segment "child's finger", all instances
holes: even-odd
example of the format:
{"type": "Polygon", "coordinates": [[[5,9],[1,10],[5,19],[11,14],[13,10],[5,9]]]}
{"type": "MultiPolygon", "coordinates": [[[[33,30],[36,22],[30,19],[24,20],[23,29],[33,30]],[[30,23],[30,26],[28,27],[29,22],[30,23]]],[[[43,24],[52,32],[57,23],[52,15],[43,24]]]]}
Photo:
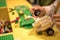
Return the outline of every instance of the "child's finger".
{"type": "Polygon", "coordinates": [[[34,9],[36,8],[32,8],[30,9],[31,13],[34,13],[34,9]]]}
{"type": "Polygon", "coordinates": [[[55,14],[51,17],[56,18],[60,18],[60,14],[55,14]]]}
{"type": "Polygon", "coordinates": [[[59,29],[60,27],[60,22],[56,22],[56,25],[59,29]]]}
{"type": "Polygon", "coordinates": [[[57,22],[60,22],[60,19],[59,18],[54,20],[57,22]]]}

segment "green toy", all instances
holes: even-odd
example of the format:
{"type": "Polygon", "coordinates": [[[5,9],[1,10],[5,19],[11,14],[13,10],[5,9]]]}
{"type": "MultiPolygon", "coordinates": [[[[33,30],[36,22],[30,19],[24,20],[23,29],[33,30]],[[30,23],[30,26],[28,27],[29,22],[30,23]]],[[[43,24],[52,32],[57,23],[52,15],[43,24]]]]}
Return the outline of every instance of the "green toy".
{"type": "Polygon", "coordinates": [[[31,16],[31,13],[28,6],[21,5],[23,6],[16,6],[15,8],[19,16],[21,21],[20,22],[20,27],[31,28],[32,28],[32,23],[34,23],[34,19],[33,18],[25,19],[25,17],[31,16]]]}
{"type": "Polygon", "coordinates": [[[8,34],[10,35],[0,36],[0,40],[14,40],[13,35],[14,34],[8,34]]]}

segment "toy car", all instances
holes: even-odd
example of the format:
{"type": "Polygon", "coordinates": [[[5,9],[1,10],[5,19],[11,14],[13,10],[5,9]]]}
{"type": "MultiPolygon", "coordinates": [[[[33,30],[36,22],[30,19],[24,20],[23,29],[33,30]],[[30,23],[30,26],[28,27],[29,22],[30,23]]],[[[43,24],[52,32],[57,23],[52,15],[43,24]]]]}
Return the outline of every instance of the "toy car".
{"type": "MultiPolygon", "coordinates": [[[[51,16],[46,15],[42,17],[37,21],[33,24],[33,27],[37,29],[36,30],[37,34],[41,34],[43,32],[41,31],[45,31],[49,36],[52,36],[54,34],[54,30],[52,28],[54,25],[54,23],[50,17],[51,16]]],[[[36,13],[37,13],[37,12],[36,11],[36,13]]]]}

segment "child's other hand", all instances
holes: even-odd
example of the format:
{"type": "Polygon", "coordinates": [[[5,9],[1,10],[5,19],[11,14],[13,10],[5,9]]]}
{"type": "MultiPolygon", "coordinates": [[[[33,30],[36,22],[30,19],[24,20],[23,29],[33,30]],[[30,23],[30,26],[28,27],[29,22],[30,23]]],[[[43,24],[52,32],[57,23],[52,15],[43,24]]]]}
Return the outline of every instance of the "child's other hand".
{"type": "Polygon", "coordinates": [[[53,17],[53,20],[55,20],[55,24],[58,25],[56,26],[60,28],[60,14],[55,14],[51,17],[53,17]]]}

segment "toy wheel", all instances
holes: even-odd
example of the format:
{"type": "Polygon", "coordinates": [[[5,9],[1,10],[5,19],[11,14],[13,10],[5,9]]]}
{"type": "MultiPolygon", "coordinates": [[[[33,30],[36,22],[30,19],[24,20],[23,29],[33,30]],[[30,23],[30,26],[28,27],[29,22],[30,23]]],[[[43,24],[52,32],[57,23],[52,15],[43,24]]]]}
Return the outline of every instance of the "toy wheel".
{"type": "Polygon", "coordinates": [[[39,35],[41,35],[43,33],[40,31],[36,33],[39,35]]]}
{"type": "Polygon", "coordinates": [[[35,10],[34,14],[35,16],[39,16],[40,12],[39,10],[35,10]]]}
{"type": "Polygon", "coordinates": [[[47,33],[50,37],[51,36],[54,34],[54,30],[52,28],[48,28],[50,29],[47,29],[47,33]]]}

